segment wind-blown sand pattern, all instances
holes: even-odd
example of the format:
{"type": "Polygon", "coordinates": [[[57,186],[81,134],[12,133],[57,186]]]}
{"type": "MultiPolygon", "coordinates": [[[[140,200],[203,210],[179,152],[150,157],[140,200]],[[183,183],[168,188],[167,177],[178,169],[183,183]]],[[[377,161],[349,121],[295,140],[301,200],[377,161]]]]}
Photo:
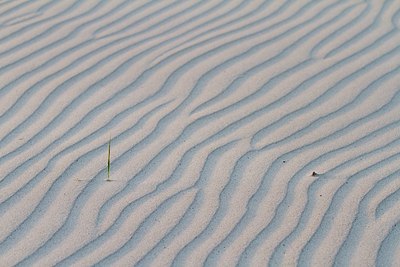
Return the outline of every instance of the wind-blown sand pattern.
{"type": "Polygon", "coordinates": [[[1,0],[0,5],[0,226],[0,266],[204,266],[400,266],[400,1],[346,0],[245,0],[141,1],[119,0],[1,0]],[[111,136],[111,181],[107,181],[107,153],[111,136]]]}

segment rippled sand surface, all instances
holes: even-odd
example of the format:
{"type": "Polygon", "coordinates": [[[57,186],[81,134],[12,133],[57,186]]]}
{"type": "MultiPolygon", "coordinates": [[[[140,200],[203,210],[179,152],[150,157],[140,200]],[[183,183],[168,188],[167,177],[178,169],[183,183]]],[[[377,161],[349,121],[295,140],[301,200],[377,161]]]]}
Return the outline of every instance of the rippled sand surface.
{"type": "Polygon", "coordinates": [[[120,0],[0,0],[0,266],[292,266],[400,266],[400,0],[345,0],[164,0],[142,1],[120,0]],[[108,143],[111,147],[109,179],[107,175],[108,143]]]}

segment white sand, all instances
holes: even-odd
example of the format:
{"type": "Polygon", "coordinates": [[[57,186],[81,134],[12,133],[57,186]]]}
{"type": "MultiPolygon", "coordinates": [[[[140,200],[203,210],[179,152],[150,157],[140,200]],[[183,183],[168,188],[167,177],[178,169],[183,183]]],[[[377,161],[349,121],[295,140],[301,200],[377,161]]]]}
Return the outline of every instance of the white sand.
{"type": "Polygon", "coordinates": [[[0,266],[171,266],[400,266],[400,1],[322,0],[273,1],[261,0],[157,1],[1,0],[0,8],[0,266]],[[107,183],[107,145],[111,136],[111,181],[107,183]]]}

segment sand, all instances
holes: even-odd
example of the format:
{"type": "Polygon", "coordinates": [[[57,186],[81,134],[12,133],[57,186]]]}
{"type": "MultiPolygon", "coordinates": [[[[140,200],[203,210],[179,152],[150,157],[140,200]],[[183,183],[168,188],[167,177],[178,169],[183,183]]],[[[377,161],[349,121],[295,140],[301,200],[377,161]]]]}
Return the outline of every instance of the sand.
{"type": "Polygon", "coordinates": [[[243,0],[141,1],[119,0],[1,0],[0,8],[0,266],[334,266],[400,266],[400,1],[344,0],[243,0]],[[111,148],[110,181],[106,181],[109,139],[111,148]]]}

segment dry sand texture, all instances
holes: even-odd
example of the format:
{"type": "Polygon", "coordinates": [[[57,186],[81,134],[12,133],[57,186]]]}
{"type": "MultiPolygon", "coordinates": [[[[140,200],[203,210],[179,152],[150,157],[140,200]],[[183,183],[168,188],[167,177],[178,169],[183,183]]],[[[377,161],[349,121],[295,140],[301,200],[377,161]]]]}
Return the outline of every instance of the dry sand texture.
{"type": "Polygon", "coordinates": [[[0,0],[0,266],[43,266],[235,266],[400,266],[400,0],[142,0],[0,0]],[[107,181],[108,142],[111,136],[110,181],[107,181]]]}

